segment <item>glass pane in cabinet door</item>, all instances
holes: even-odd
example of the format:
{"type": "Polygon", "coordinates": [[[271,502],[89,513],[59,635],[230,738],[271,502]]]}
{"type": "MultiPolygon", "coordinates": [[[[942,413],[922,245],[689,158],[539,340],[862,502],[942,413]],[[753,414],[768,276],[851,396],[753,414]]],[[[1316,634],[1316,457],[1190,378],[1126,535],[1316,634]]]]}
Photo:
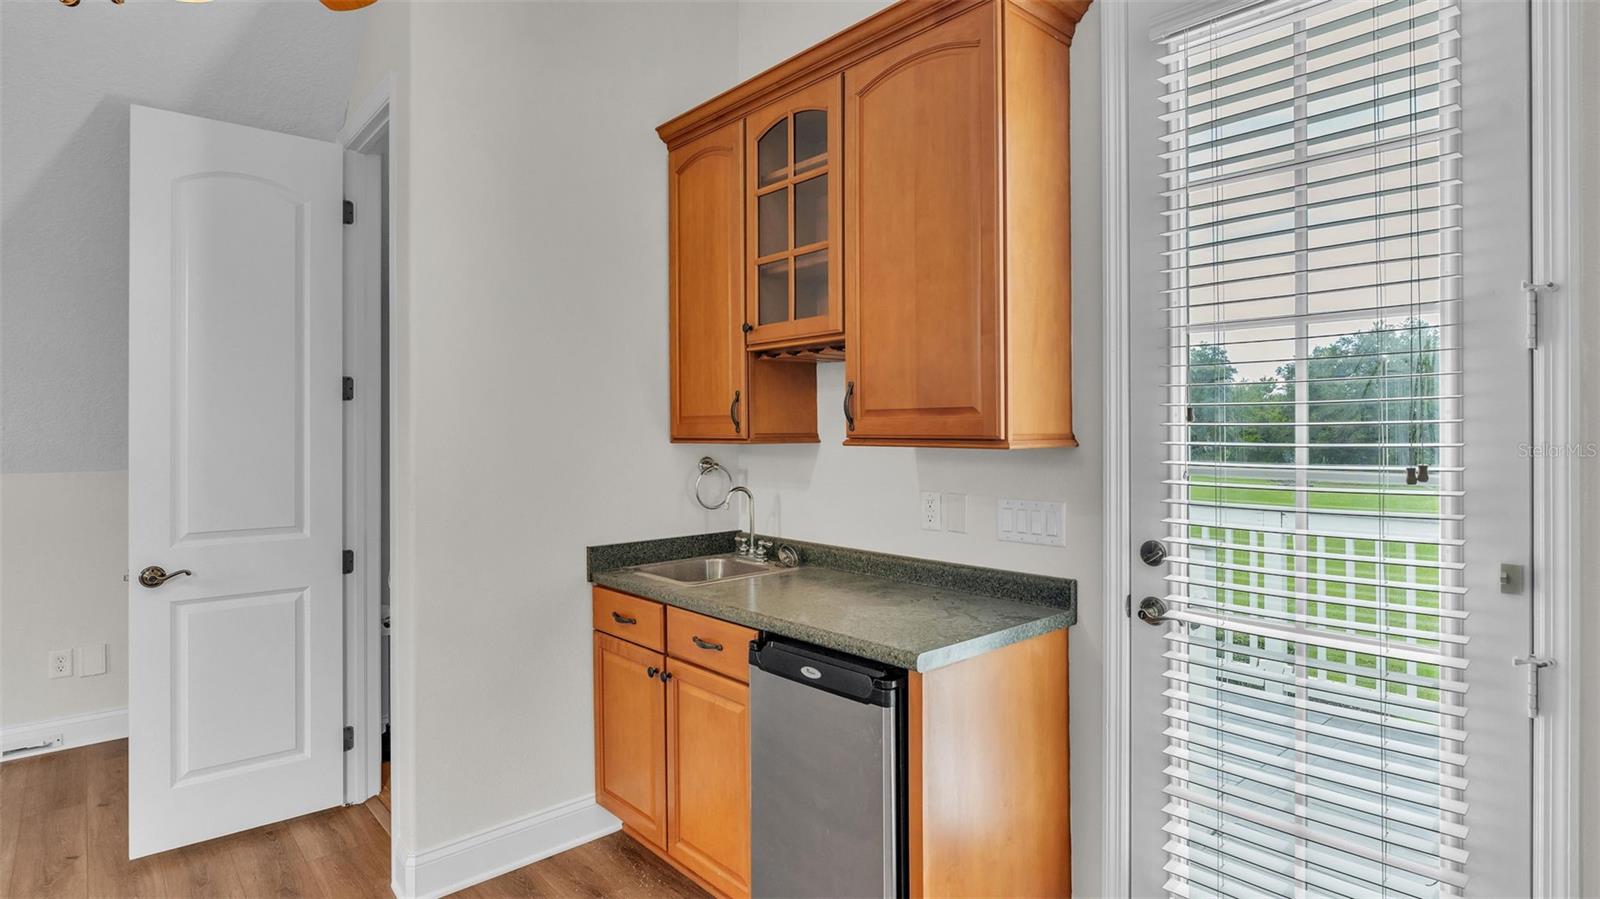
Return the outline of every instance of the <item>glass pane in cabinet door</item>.
{"type": "Polygon", "coordinates": [[[783,188],[758,197],[758,256],[765,256],[789,249],[787,224],[788,214],[788,188],[783,188]]]}
{"type": "Polygon", "coordinates": [[[828,174],[823,174],[795,185],[795,244],[797,248],[825,241],[828,236],[828,174]]]}
{"type": "Polygon", "coordinates": [[[828,127],[826,110],[803,110],[795,114],[795,175],[827,164],[828,127]]]}
{"type": "Polygon", "coordinates": [[[821,250],[795,257],[795,318],[800,319],[826,315],[828,311],[828,294],[829,286],[828,267],[828,250],[821,250]]]}
{"type": "Polygon", "coordinates": [[[763,325],[787,321],[789,317],[789,260],[783,259],[759,266],[758,274],[758,324],[763,325]]]}
{"type": "Polygon", "coordinates": [[[788,120],[785,118],[775,123],[758,141],[757,155],[758,173],[758,186],[766,186],[783,180],[787,177],[788,159],[788,120]]]}

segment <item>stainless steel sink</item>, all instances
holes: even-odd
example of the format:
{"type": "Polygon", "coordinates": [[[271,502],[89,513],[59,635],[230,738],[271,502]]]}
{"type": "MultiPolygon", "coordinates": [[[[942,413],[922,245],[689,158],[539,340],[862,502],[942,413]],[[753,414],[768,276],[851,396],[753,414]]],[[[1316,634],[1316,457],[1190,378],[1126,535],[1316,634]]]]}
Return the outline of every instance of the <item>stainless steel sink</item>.
{"type": "Polygon", "coordinates": [[[757,562],[732,555],[721,555],[670,561],[637,566],[634,570],[641,574],[684,585],[693,585],[766,575],[788,570],[773,563],[757,562]]]}

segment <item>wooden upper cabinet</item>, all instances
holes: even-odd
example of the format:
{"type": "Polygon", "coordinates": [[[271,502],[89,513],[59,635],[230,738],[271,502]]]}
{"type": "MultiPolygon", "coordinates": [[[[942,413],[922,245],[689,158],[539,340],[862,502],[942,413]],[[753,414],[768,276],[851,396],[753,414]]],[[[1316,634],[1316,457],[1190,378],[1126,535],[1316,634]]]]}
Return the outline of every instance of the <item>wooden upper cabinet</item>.
{"type": "Polygon", "coordinates": [[[1004,325],[999,294],[997,224],[999,174],[997,152],[996,23],[990,8],[979,8],[922,32],[846,70],[846,291],[849,296],[846,372],[850,438],[1001,440],[1005,423],[1001,366],[1004,325]]]}
{"type": "MultiPolygon", "coordinates": [[[[846,369],[846,443],[995,448],[1075,446],[1072,418],[1069,57],[1072,38],[1090,0],[904,0],[657,128],[674,156],[743,125],[743,184],[741,243],[744,337],[755,358],[837,359],[841,342],[846,369]]],[[[757,409],[773,410],[775,392],[751,386],[757,409]]],[[[803,421],[771,430],[805,430],[803,421]]],[[[674,405],[674,436],[682,419],[674,405]]]]}
{"type": "Polygon", "coordinates": [[[742,124],[735,122],[669,152],[671,433],[674,440],[743,440],[747,385],[747,361],[741,329],[744,308],[742,187],[744,146],[742,124]]]}
{"type": "Polygon", "coordinates": [[[673,149],[669,154],[669,226],[671,437],[677,442],[816,442],[815,364],[751,359],[745,348],[744,134],[742,122],[734,122],[673,149]]]}
{"type": "Polygon", "coordinates": [[[749,115],[745,121],[746,137],[747,345],[753,349],[825,343],[842,340],[844,327],[841,264],[842,187],[839,162],[841,155],[841,77],[834,76],[795,92],[749,115]]]}

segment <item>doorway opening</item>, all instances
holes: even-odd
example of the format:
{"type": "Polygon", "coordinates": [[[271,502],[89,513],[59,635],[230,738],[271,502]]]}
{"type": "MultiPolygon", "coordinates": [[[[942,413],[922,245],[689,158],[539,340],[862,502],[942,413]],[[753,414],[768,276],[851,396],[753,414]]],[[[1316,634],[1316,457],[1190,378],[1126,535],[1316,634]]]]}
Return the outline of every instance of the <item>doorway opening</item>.
{"type": "Polygon", "coordinates": [[[364,804],[393,839],[393,690],[391,636],[390,351],[392,236],[390,209],[390,91],[386,84],[360,115],[351,116],[342,141],[345,148],[345,395],[346,745],[346,804],[364,804]]]}

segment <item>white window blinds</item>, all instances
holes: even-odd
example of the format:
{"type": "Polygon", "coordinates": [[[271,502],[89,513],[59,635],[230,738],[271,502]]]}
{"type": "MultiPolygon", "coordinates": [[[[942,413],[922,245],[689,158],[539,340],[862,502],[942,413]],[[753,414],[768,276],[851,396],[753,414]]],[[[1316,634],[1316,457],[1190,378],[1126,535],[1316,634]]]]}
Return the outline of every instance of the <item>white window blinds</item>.
{"type": "Polygon", "coordinates": [[[1465,885],[1465,648],[1462,570],[1457,8],[1450,0],[1277,2],[1179,31],[1164,40],[1165,297],[1171,339],[1166,516],[1173,552],[1168,591],[1165,862],[1170,894],[1200,897],[1428,897],[1458,894],[1465,885]]]}

